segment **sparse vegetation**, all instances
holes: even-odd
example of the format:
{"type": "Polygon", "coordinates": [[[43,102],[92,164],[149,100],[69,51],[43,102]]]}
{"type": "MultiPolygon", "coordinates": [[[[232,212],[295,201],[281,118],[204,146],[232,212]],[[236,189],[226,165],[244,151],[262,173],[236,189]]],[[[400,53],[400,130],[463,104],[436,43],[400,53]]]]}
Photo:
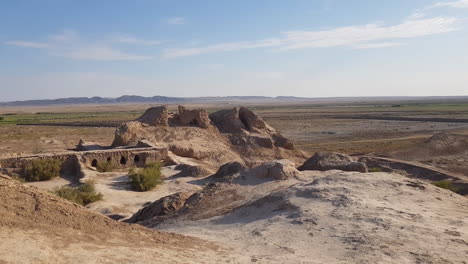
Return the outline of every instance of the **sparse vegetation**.
{"type": "Polygon", "coordinates": [[[11,177],[12,179],[20,182],[23,183],[25,182],[25,179],[22,177],[16,174],[15,174],[11,175],[11,177]]]}
{"type": "Polygon", "coordinates": [[[138,110],[130,110],[126,111],[110,111],[96,112],[92,111],[88,112],[48,112],[26,113],[18,113],[4,114],[0,119],[1,124],[58,124],[62,123],[80,125],[91,123],[95,125],[114,126],[123,121],[131,120],[139,116],[142,112],[138,110]]]}
{"type": "Polygon", "coordinates": [[[23,176],[25,180],[30,182],[33,181],[44,181],[52,179],[52,178],[60,176],[60,173],[62,162],[58,160],[52,159],[37,159],[33,160],[23,168],[23,176]]]}
{"type": "Polygon", "coordinates": [[[452,192],[456,192],[459,190],[453,185],[452,181],[448,180],[440,180],[442,181],[438,181],[431,183],[434,185],[440,188],[446,189],[452,191],[452,192]]]}
{"type": "Polygon", "coordinates": [[[116,169],[117,167],[117,163],[116,165],[115,161],[110,160],[103,163],[98,163],[96,167],[99,172],[110,172],[116,169]]]}
{"type": "Polygon", "coordinates": [[[81,186],[77,188],[73,188],[68,186],[63,186],[55,189],[54,192],[56,195],[84,206],[85,205],[101,200],[103,196],[100,192],[96,192],[94,182],[88,181],[81,186]]]}
{"type": "Polygon", "coordinates": [[[153,163],[149,164],[144,168],[140,169],[136,169],[132,168],[129,172],[130,183],[133,189],[137,191],[148,191],[152,189],[157,185],[162,183],[161,174],[161,163],[153,163]]]}
{"type": "Polygon", "coordinates": [[[369,168],[368,171],[371,172],[382,172],[384,171],[380,168],[375,167],[373,168],[369,168]]]}

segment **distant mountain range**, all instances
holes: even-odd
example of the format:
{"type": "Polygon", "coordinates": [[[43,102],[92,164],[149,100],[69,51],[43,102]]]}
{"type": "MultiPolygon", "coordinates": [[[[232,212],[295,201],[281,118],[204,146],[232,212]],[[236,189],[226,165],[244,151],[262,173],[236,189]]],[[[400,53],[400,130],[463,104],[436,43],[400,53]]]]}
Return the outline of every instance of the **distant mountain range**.
{"type": "Polygon", "coordinates": [[[214,97],[174,97],[158,96],[148,97],[133,95],[125,95],[117,98],[97,97],[76,97],[53,99],[32,100],[5,102],[0,102],[0,106],[38,106],[57,105],[80,104],[108,104],[131,103],[191,103],[235,101],[256,101],[261,102],[265,101],[302,100],[308,100],[308,98],[292,97],[275,97],[253,96],[236,96],[214,97]]]}
{"type": "Polygon", "coordinates": [[[155,103],[164,104],[187,103],[208,103],[237,102],[268,103],[281,102],[285,103],[298,102],[310,103],[315,102],[361,102],[384,101],[417,101],[422,100],[426,101],[467,102],[468,96],[418,97],[395,96],[391,97],[340,97],[318,98],[312,98],[288,96],[269,97],[263,96],[231,96],[209,97],[176,97],[156,96],[148,97],[133,95],[125,95],[116,98],[98,97],[74,97],[54,99],[30,100],[6,102],[0,102],[0,106],[37,106],[60,105],[83,104],[109,104],[132,103],[155,103]]]}

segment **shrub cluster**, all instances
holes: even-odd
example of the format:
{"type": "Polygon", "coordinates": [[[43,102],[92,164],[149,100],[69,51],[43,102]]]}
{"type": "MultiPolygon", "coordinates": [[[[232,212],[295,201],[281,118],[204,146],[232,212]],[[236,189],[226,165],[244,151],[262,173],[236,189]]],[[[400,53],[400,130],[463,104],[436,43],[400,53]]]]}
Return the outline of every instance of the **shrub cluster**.
{"type": "Polygon", "coordinates": [[[96,201],[101,200],[103,195],[100,193],[96,192],[94,184],[92,181],[87,181],[81,186],[77,188],[73,188],[68,186],[63,186],[55,189],[54,192],[56,195],[84,206],[91,203],[96,201]]]}
{"type": "Polygon", "coordinates": [[[369,167],[368,172],[380,172],[384,171],[380,168],[376,167],[372,168],[370,168],[369,167]]]}
{"type": "Polygon", "coordinates": [[[438,181],[431,183],[434,185],[440,188],[446,189],[452,191],[452,192],[456,192],[459,190],[453,185],[452,181],[448,180],[440,180],[442,181],[438,181]]]}
{"type": "Polygon", "coordinates": [[[117,168],[117,164],[113,161],[105,161],[107,162],[97,164],[97,167],[96,167],[99,172],[110,172],[116,169],[117,168]]]}
{"type": "Polygon", "coordinates": [[[162,183],[161,172],[161,163],[152,163],[141,169],[131,169],[129,173],[130,184],[134,190],[139,191],[149,191],[157,185],[162,183]]]}
{"type": "Polygon", "coordinates": [[[44,181],[52,179],[52,178],[60,176],[60,172],[62,163],[63,162],[58,160],[52,159],[37,159],[32,161],[23,167],[23,173],[25,181],[44,181]]]}

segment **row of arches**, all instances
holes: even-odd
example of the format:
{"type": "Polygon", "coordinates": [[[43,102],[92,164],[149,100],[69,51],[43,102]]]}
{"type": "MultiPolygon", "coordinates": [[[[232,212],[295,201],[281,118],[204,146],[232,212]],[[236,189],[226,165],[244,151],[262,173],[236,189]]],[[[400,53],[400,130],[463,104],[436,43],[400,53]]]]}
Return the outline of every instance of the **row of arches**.
{"type": "MultiPolygon", "coordinates": [[[[139,155],[135,155],[133,158],[133,164],[138,165],[140,165],[141,160],[142,160],[140,156],[139,155]]],[[[121,157],[119,161],[119,164],[123,166],[126,166],[128,161],[127,158],[128,157],[122,156],[121,157]]],[[[93,167],[97,167],[99,163],[100,162],[96,159],[93,159],[91,162],[91,166],[93,167]]],[[[107,160],[107,162],[111,162],[112,161],[112,157],[108,157],[107,160]]]]}

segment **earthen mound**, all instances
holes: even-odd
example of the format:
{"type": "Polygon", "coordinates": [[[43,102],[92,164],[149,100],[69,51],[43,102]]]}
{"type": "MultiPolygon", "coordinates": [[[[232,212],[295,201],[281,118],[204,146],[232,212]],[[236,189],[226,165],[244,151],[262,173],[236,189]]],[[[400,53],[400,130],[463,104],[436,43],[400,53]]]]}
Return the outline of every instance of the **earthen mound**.
{"type": "Polygon", "coordinates": [[[88,151],[99,150],[104,149],[98,144],[100,143],[93,142],[89,142],[85,141],[82,139],[81,138],[79,142],[77,145],[75,150],[78,151],[88,151]]]}
{"type": "Polygon", "coordinates": [[[209,175],[209,171],[200,166],[193,165],[187,164],[177,164],[174,169],[180,171],[177,175],[176,173],[176,177],[197,177],[209,175]]]}
{"type": "Polygon", "coordinates": [[[0,175],[0,198],[2,202],[0,206],[0,238],[2,242],[0,246],[0,253],[2,261],[9,263],[88,263],[95,262],[132,263],[140,257],[146,258],[137,261],[141,263],[151,263],[155,260],[160,260],[166,263],[186,262],[199,257],[207,259],[202,252],[206,250],[203,244],[208,247],[208,251],[213,252],[214,246],[201,240],[147,229],[140,226],[118,222],[98,213],[92,212],[79,205],[70,202],[45,191],[25,185],[6,176],[0,175]],[[182,247],[193,255],[188,258],[177,256],[182,247]],[[109,255],[109,248],[114,249],[117,244],[119,248],[117,252],[113,249],[109,255]],[[195,248],[199,248],[200,253],[196,253],[195,248]],[[135,252],[135,247],[139,248],[139,252],[135,252]]]}
{"type": "Polygon", "coordinates": [[[165,124],[167,109],[163,106],[150,109],[136,121],[125,123],[116,130],[113,147],[126,146],[135,146],[144,141],[149,145],[162,148],[166,148],[176,156],[193,159],[195,163],[205,166],[210,170],[218,169],[219,164],[236,161],[251,167],[270,160],[289,159],[302,163],[305,158],[302,152],[294,149],[293,143],[267,124],[255,113],[243,107],[219,111],[208,116],[207,112],[202,109],[187,110],[184,106],[179,106],[178,113],[174,114],[168,113],[167,126],[165,124]]]}
{"type": "Polygon", "coordinates": [[[237,133],[241,132],[245,130],[258,133],[262,131],[269,130],[274,130],[269,126],[255,113],[244,107],[234,107],[236,108],[221,110],[213,113],[209,115],[209,117],[222,133],[237,133]]]}
{"type": "Polygon", "coordinates": [[[127,146],[136,145],[140,139],[145,139],[144,135],[146,134],[145,130],[140,122],[136,121],[132,121],[134,122],[127,122],[123,124],[116,129],[114,140],[111,147],[127,146]]]}
{"type": "Polygon", "coordinates": [[[142,212],[158,212],[153,214],[144,214],[139,212],[130,218],[132,222],[149,227],[154,227],[169,219],[182,218],[188,218],[192,220],[205,219],[218,215],[223,215],[242,203],[245,198],[245,195],[241,189],[235,184],[217,182],[206,185],[202,190],[194,193],[187,198],[185,196],[179,199],[179,196],[168,196],[156,201],[140,210],[142,212]],[[174,210],[167,210],[163,213],[159,210],[160,204],[167,203],[168,200],[177,204],[178,209],[174,210]],[[179,207],[182,202],[183,206],[179,207]],[[231,206],[226,206],[228,204],[231,206]]]}
{"type": "Polygon", "coordinates": [[[355,161],[352,157],[346,154],[331,152],[318,152],[310,158],[304,162],[304,164],[297,169],[301,171],[308,170],[317,170],[321,171],[332,170],[336,169],[337,170],[350,171],[367,172],[367,167],[365,163],[355,161]]]}
{"type": "Polygon", "coordinates": [[[184,206],[186,201],[193,193],[189,193],[183,192],[181,193],[176,193],[162,198],[148,205],[141,209],[130,218],[124,221],[130,223],[136,223],[144,220],[153,218],[155,217],[167,215],[174,212],[178,210],[184,206]]]}
{"type": "Polygon", "coordinates": [[[178,108],[178,112],[179,113],[174,116],[173,124],[177,125],[188,126],[196,126],[202,128],[210,128],[212,127],[211,122],[205,109],[197,109],[189,110],[187,109],[183,106],[179,105],[178,108]]]}
{"type": "Polygon", "coordinates": [[[236,174],[244,172],[247,169],[244,165],[239,162],[230,162],[225,164],[224,164],[220,167],[219,168],[215,174],[207,178],[206,180],[215,182],[216,181],[228,182],[232,182],[232,180],[226,180],[236,174]]]}
{"type": "Polygon", "coordinates": [[[257,177],[261,179],[284,180],[296,177],[298,176],[299,172],[293,165],[293,163],[287,160],[280,160],[276,161],[266,162],[258,166],[253,168],[247,172],[246,171],[247,176],[245,177],[252,176],[257,177]]]}
{"type": "Polygon", "coordinates": [[[137,121],[144,124],[155,126],[160,125],[164,126],[168,126],[169,116],[167,106],[160,106],[158,107],[152,107],[146,110],[144,114],[135,121],[137,121]]]}
{"type": "Polygon", "coordinates": [[[293,143],[283,136],[280,133],[270,126],[260,117],[254,112],[244,107],[236,107],[232,109],[221,110],[211,114],[209,116],[211,120],[220,132],[230,134],[229,137],[232,144],[237,145],[256,145],[263,148],[272,148],[277,147],[291,150],[294,149],[293,143]]]}

